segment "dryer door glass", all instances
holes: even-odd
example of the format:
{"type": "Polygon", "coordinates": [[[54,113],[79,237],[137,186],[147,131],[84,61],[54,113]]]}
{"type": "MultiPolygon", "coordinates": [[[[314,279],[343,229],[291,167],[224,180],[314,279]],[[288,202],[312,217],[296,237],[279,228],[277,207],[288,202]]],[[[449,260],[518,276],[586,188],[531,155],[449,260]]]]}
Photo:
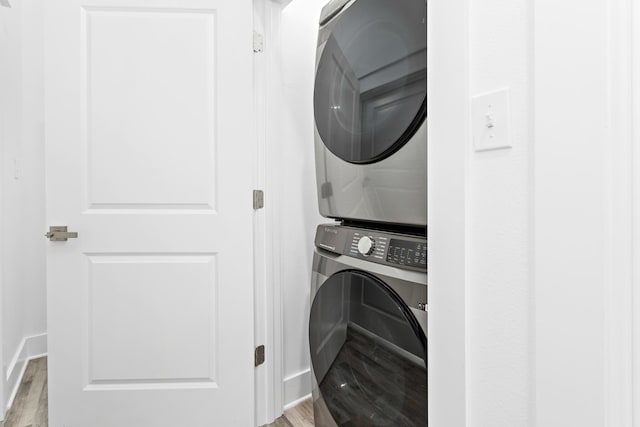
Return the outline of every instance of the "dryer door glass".
{"type": "Polygon", "coordinates": [[[426,336],[409,308],[391,288],[375,277],[361,271],[342,271],[332,276],[323,283],[313,300],[310,318],[309,333],[312,367],[320,397],[337,426],[391,426],[424,427],[427,422],[427,347],[426,336]]]}
{"type": "Polygon", "coordinates": [[[351,163],[371,163],[389,156],[409,140],[426,117],[426,45],[427,41],[426,24],[426,0],[358,0],[327,25],[332,28],[321,50],[320,59],[317,66],[314,95],[314,106],[316,126],[319,134],[327,148],[337,156],[351,163]]]}

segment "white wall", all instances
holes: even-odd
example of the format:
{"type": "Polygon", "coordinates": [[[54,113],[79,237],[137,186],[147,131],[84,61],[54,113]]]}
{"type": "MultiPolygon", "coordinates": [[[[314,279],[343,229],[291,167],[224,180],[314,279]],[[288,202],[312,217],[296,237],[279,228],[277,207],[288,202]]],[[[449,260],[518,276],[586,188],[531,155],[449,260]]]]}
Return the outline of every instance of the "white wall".
{"type": "Polygon", "coordinates": [[[317,224],[330,221],[319,215],[316,195],[315,168],[313,146],[313,88],[315,68],[315,50],[320,10],[327,0],[297,0],[285,7],[282,16],[282,63],[284,90],[282,148],[286,160],[281,175],[283,201],[280,211],[282,215],[281,225],[282,235],[282,276],[284,405],[289,404],[311,392],[309,367],[308,326],[311,268],[315,231],[317,224]]]}
{"type": "Polygon", "coordinates": [[[531,424],[529,405],[532,401],[533,329],[534,290],[532,285],[530,248],[531,236],[530,224],[532,204],[531,179],[532,146],[531,75],[531,18],[529,0],[477,0],[470,3],[469,65],[470,96],[508,87],[510,91],[511,135],[512,148],[503,150],[475,152],[471,144],[468,148],[468,216],[467,349],[467,414],[469,426],[524,427],[531,424]]]}
{"type": "Polygon", "coordinates": [[[531,35],[529,1],[458,0],[430,4],[429,85],[430,89],[429,180],[429,318],[430,422],[438,426],[464,426],[521,427],[533,425],[533,308],[531,270],[531,188],[531,35]],[[512,149],[476,152],[472,143],[470,105],[472,96],[504,88],[510,89],[512,149]]]}
{"type": "Polygon", "coordinates": [[[45,250],[44,187],[43,93],[43,71],[42,0],[11,1],[13,8],[0,8],[0,106],[1,178],[3,202],[1,236],[3,258],[2,273],[2,344],[3,378],[8,379],[5,385],[4,404],[10,397],[21,374],[25,359],[46,350],[46,341],[44,337],[33,338],[46,332],[45,250]]]}
{"type": "Polygon", "coordinates": [[[607,22],[607,7],[611,0],[569,1],[536,0],[533,19],[537,22],[534,43],[534,93],[535,99],[534,220],[536,333],[536,420],[539,425],[554,427],[573,425],[596,427],[605,425],[605,345],[605,305],[611,257],[609,213],[612,193],[609,150],[612,142],[609,133],[610,76],[611,58],[607,49],[610,28],[607,22]]]}
{"type": "Polygon", "coordinates": [[[629,410],[630,370],[614,362],[632,363],[622,352],[631,334],[615,309],[628,310],[630,266],[629,234],[631,210],[630,149],[624,114],[629,114],[629,85],[620,81],[630,70],[616,69],[612,59],[632,52],[621,34],[628,23],[630,5],[624,0],[558,1],[548,0],[461,0],[432,5],[431,55],[430,150],[430,187],[430,370],[431,421],[436,425],[510,427],[543,426],[629,427],[629,413],[614,412],[621,407],[629,410]],[[475,153],[472,143],[469,104],[474,95],[506,87],[511,89],[511,149],[475,153]],[[448,180],[452,173],[436,166],[442,161],[451,169],[464,168],[465,186],[448,180]],[[444,311],[457,311],[463,305],[464,329],[444,311]],[[451,207],[465,209],[465,224],[454,223],[459,215],[451,207]],[[451,266],[463,268],[464,286],[460,285],[460,272],[451,266]],[[463,337],[464,345],[451,345],[463,337]],[[455,388],[444,380],[452,377],[455,388]],[[447,209],[454,219],[444,218],[447,209]],[[457,361],[464,354],[464,367],[457,361]]]}

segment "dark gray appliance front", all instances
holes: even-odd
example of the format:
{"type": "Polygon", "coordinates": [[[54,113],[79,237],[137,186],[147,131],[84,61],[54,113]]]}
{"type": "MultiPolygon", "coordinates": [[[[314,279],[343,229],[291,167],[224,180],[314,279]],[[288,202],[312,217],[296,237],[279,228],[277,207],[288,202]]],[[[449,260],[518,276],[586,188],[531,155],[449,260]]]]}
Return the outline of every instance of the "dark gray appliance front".
{"type": "Polygon", "coordinates": [[[315,422],[317,427],[356,426],[389,426],[424,427],[427,423],[427,307],[426,262],[426,239],[341,226],[319,226],[316,237],[316,250],[313,263],[309,333],[315,422]],[[366,245],[357,245],[366,239],[366,245]]]}
{"type": "Polygon", "coordinates": [[[318,41],[314,101],[316,173],[320,213],[326,217],[418,226],[425,226],[427,222],[427,138],[426,115],[427,96],[426,39],[426,0],[340,0],[331,2],[323,11],[318,41]]]}

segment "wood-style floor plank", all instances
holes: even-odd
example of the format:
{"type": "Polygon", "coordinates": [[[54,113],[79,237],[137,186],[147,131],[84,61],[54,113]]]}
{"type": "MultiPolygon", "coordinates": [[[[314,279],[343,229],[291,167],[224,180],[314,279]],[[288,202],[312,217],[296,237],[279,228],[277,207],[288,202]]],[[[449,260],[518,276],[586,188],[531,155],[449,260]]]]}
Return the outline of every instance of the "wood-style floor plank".
{"type": "Polygon", "coordinates": [[[38,411],[44,387],[46,386],[47,375],[46,362],[43,357],[34,361],[36,368],[25,404],[21,421],[22,425],[36,427],[34,422],[35,416],[38,411]]]}
{"type": "Polygon", "coordinates": [[[296,427],[290,423],[286,418],[284,415],[274,421],[274,423],[268,425],[268,427],[296,427]]]}
{"type": "Polygon", "coordinates": [[[48,383],[45,377],[45,383],[43,387],[43,391],[40,400],[36,414],[35,414],[33,427],[48,427],[48,383]]]}
{"type": "Polygon", "coordinates": [[[12,404],[10,411],[9,411],[5,420],[5,427],[18,427],[21,418],[31,385],[33,374],[35,370],[35,364],[29,363],[26,369],[21,383],[12,404]]]}
{"type": "Polygon", "coordinates": [[[311,399],[309,399],[292,408],[287,410],[284,415],[277,419],[272,423],[263,427],[314,427],[313,414],[313,404],[311,399]]]}
{"type": "Polygon", "coordinates": [[[48,422],[47,409],[47,358],[40,358],[29,361],[26,370],[13,403],[6,417],[4,423],[0,423],[0,427],[47,427],[48,422]]]}
{"type": "Polygon", "coordinates": [[[295,407],[285,411],[285,416],[290,423],[295,427],[314,427],[313,414],[313,409],[312,400],[309,399],[301,403],[295,407]]]}

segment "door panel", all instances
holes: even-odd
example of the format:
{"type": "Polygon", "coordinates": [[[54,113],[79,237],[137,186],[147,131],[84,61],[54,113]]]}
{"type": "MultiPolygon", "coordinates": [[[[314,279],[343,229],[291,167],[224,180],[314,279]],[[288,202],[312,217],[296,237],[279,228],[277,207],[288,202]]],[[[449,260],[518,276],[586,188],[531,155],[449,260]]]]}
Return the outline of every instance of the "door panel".
{"type": "Polygon", "coordinates": [[[63,0],[46,3],[46,58],[47,214],[49,225],[67,225],[79,238],[48,244],[49,402],[52,427],[202,426],[253,426],[253,293],[252,260],[252,161],[245,156],[253,151],[253,133],[247,110],[252,111],[252,3],[248,0],[133,0],[95,1],[63,0]]]}
{"type": "Polygon", "coordinates": [[[215,185],[216,117],[216,44],[219,38],[215,10],[188,10],[121,8],[83,8],[83,78],[86,82],[83,92],[89,161],[88,170],[88,207],[126,208],[131,207],[150,209],[161,207],[214,209],[215,185]],[[119,173],[112,173],[115,164],[119,173]]]}
{"type": "Polygon", "coordinates": [[[89,255],[88,308],[89,385],[95,390],[106,384],[110,385],[119,384],[128,388],[173,385],[177,382],[216,386],[216,361],[215,354],[217,347],[215,315],[217,311],[215,255],[111,255],[89,255]],[[148,295],[155,295],[151,301],[148,295]]]}

